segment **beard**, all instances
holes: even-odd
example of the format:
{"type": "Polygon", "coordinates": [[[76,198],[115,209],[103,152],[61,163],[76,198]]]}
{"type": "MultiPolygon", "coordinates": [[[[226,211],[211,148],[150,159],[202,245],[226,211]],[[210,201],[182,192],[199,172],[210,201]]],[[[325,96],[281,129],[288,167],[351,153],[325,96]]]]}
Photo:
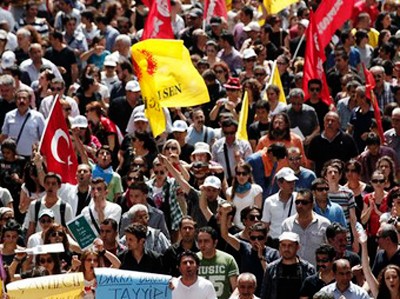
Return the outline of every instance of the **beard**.
{"type": "Polygon", "coordinates": [[[286,130],[284,129],[276,128],[272,130],[271,133],[272,136],[277,139],[283,138],[286,133],[286,130]]]}

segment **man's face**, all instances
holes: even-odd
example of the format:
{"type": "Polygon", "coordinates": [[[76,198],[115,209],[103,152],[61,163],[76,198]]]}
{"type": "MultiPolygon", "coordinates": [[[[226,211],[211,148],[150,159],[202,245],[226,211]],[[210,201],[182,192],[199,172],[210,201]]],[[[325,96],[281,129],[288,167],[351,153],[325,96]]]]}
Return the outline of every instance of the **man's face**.
{"type": "Polygon", "coordinates": [[[113,230],[112,225],[110,224],[101,224],[100,227],[100,237],[104,243],[110,244],[116,241],[117,231],[113,230]]]}
{"type": "Polygon", "coordinates": [[[258,117],[258,120],[263,122],[265,122],[263,123],[268,122],[268,116],[269,114],[267,110],[262,108],[263,109],[258,108],[260,109],[256,109],[256,113],[258,117]]]}
{"type": "Polygon", "coordinates": [[[236,126],[232,126],[234,125],[231,126],[222,128],[223,132],[224,135],[226,139],[226,143],[230,145],[234,142],[236,138],[236,134],[237,130],[236,126]]]}
{"type": "Polygon", "coordinates": [[[352,274],[349,262],[348,261],[345,263],[339,263],[336,270],[335,277],[337,284],[340,289],[345,289],[349,287],[351,279],[352,279],[352,274]]]}
{"type": "Polygon", "coordinates": [[[316,98],[320,97],[321,88],[319,84],[311,84],[309,87],[308,92],[309,90],[310,97],[315,98],[316,98]]]}
{"type": "Polygon", "coordinates": [[[306,196],[302,194],[297,194],[297,196],[295,202],[296,210],[299,215],[303,215],[309,213],[313,208],[313,202],[310,198],[310,196],[306,196]]]}
{"type": "Polygon", "coordinates": [[[257,222],[261,220],[261,216],[259,212],[256,210],[252,210],[247,216],[244,220],[243,218],[243,225],[244,223],[245,227],[249,227],[253,225],[257,222]]]}
{"type": "Polygon", "coordinates": [[[16,96],[16,105],[20,114],[24,114],[29,108],[30,96],[28,92],[18,92],[16,96]]]}
{"type": "Polygon", "coordinates": [[[41,60],[43,56],[43,52],[41,47],[40,47],[34,46],[36,47],[31,48],[31,50],[29,54],[31,59],[35,62],[39,61],[41,60]]]}
{"type": "Polygon", "coordinates": [[[143,243],[144,240],[140,240],[134,235],[130,233],[125,233],[126,239],[126,245],[128,249],[128,250],[132,251],[140,249],[144,249],[143,245],[144,241],[143,243]]]}
{"type": "Polygon", "coordinates": [[[196,232],[195,230],[195,226],[193,221],[189,219],[186,219],[182,221],[182,224],[180,228],[180,232],[182,240],[185,241],[189,242],[194,241],[196,232]]]}
{"type": "Polygon", "coordinates": [[[107,190],[106,186],[102,183],[97,183],[99,184],[93,184],[92,187],[91,193],[94,200],[100,200],[105,199],[107,194],[107,190]]]}
{"type": "Polygon", "coordinates": [[[205,232],[200,232],[198,235],[198,245],[200,250],[202,254],[208,256],[212,255],[215,251],[217,241],[214,241],[209,233],[205,232]]]}
{"type": "Polygon", "coordinates": [[[289,181],[284,180],[280,181],[282,182],[278,181],[278,185],[280,188],[280,190],[288,194],[289,194],[294,192],[295,182],[296,181],[289,181]]]}
{"type": "Polygon", "coordinates": [[[316,257],[317,271],[326,272],[327,272],[331,271],[333,263],[333,261],[329,260],[329,256],[325,254],[317,254],[316,257]]]}
{"type": "Polygon", "coordinates": [[[300,169],[301,164],[301,160],[302,156],[300,153],[296,152],[292,152],[288,154],[288,166],[291,168],[296,172],[300,169]]]}
{"type": "Polygon", "coordinates": [[[51,225],[53,222],[54,224],[54,219],[49,217],[50,216],[45,215],[43,216],[39,219],[39,222],[42,229],[42,231],[46,231],[51,225]]]}
{"type": "Polygon", "coordinates": [[[149,216],[147,212],[145,211],[138,211],[137,213],[136,211],[134,218],[133,216],[132,222],[137,222],[146,226],[148,225],[149,216]]]}
{"type": "Polygon", "coordinates": [[[376,86],[377,87],[382,87],[384,84],[384,72],[380,70],[376,70],[372,69],[371,72],[375,80],[376,86]]]}
{"type": "Polygon", "coordinates": [[[112,160],[111,154],[109,151],[105,150],[100,150],[97,157],[98,159],[98,164],[102,169],[106,168],[111,164],[112,160]]]}
{"type": "Polygon", "coordinates": [[[376,144],[371,144],[373,145],[368,145],[367,148],[369,152],[372,156],[377,156],[379,153],[380,145],[376,144]]]}
{"type": "Polygon", "coordinates": [[[205,121],[205,117],[203,111],[197,111],[193,113],[193,122],[196,127],[201,127],[203,126],[205,121]]]}
{"type": "Polygon", "coordinates": [[[15,88],[11,85],[0,85],[0,93],[1,97],[5,99],[10,100],[14,98],[14,94],[15,88]]]}
{"type": "Polygon", "coordinates": [[[175,138],[178,142],[180,144],[185,144],[185,140],[187,135],[187,132],[185,131],[183,132],[173,132],[174,139],[175,138]]]}
{"type": "Polygon", "coordinates": [[[394,129],[397,135],[400,135],[400,113],[395,113],[397,114],[392,114],[391,120],[392,126],[394,129]]]}
{"type": "Polygon", "coordinates": [[[328,198],[328,192],[329,188],[328,185],[324,184],[320,184],[318,185],[317,185],[315,190],[313,192],[314,196],[317,202],[318,201],[326,201],[328,198]]]}
{"type": "Polygon", "coordinates": [[[24,35],[26,34],[22,34],[20,33],[18,34],[17,35],[17,42],[19,47],[21,48],[25,48],[29,46],[30,44],[30,38],[26,36],[24,35]]]}
{"type": "Polygon", "coordinates": [[[208,201],[212,202],[216,200],[218,197],[220,189],[219,189],[209,186],[203,188],[203,192],[205,192],[206,197],[208,201]]]}
{"type": "Polygon", "coordinates": [[[44,184],[45,190],[47,195],[51,195],[56,196],[57,194],[57,192],[60,187],[60,186],[56,178],[55,178],[50,177],[45,179],[44,184]]]}
{"type": "Polygon", "coordinates": [[[325,179],[329,182],[327,183],[338,183],[340,179],[340,174],[338,168],[337,168],[333,166],[328,166],[327,169],[326,175],[325,179]]]}
{"type": "Polygon", "coordinates": [[[139,204],[146,204],[146,194],[144,194],[141,190],[135,189],[130,189],[129,192],[129,200],[134,204],[132,205],[139,204]]]}
{"type": "Polygon", "coordinates": [[[239,298],[244,299],[252,299],[256,288],[254,281],[240,279],[242,280],[238,281],[238,285],[237,285],[239,293],[239,298]]]}
{"type": "Polygon", "coordinates": [[[282,116],[278,116],[274,118],[273,122],[273,126],[272,126],[274,131],[279,135],[283,134],[286,131],[287,125],[284,118],[282,116]]]}
{"type": "Polygon", "coordinates": [[[295,258],[298,250],[299,248],[299,246],[297,242],[295,242],[287,240],[284,240],[279,243],[279,251],[282,258],[287,260],[295,258]]]}
{"type": "Polygon", "coordinates": [[[250,243],[253,249],[253,250],[257,251],[261,248],[264,248],[266,240],[266,237],[262,232],[254,231],[252,232],[251,232],[249,237],[250,239],[250,243]]]}
{"type": "Polygon", "coordinates": [[[305,101],[301,98],[303,97],[294,96],[296,97],[291,97],[291,101],[292,107],[295,112],[300,112],[302,110],[302,106],[304,102],[305,101]]]}
{"type": "Polygon", "coordinates": [[[194,278],[197,276],[199,266],[197,265],[195,260],[193,257],[189,256],[185,256],[181,258],[179,266],[179,270],[183,278],[187,279],[194,278]]]}
{"type": "Polygon", "coordinates": [[[76,176],[78,183],[89,183],[91,179],[92,175],[88,165],[79,165],[77,169],[76,176]]]}
{"type": "Polygon", "coordinates": [[[334,132],[338,132],[340,128],[340,124],[339,120],[337,116],[333,114],[327,114],[324,119],[324,126],[325,130],[334,132]]]}
{"type": "Polygon", "coordinates": [[[335,237],[329,240],[330,245],[332,245],[335,249],[335,251],[341,255],[345,253],[347,244],[347,237],[345,232],[341,233],[337,233],[335,237]]]}

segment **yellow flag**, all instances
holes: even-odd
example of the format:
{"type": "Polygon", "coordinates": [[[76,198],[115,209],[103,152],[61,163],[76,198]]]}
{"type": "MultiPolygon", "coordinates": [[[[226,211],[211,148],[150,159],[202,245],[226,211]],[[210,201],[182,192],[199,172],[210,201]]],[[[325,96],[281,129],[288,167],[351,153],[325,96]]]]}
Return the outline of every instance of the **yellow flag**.
{"type": "Polygon", "coordinates": [[[268,14],[276,14],[288,6],[294,3],[298,2],[298,0],[263,0],[264,6],[266,7],[268,14]]]}
{"type": "Polygon", "coordinates": [[[273,84],[279,87],[280,93],[279,98],[279,102],[282,102],[286,104],[286,99],[284,91],[280,77],[279,71],[277,67],[277,63],[275,60],[273,67],[272,74],[269,83],[269,85],[273,84]]]}
{"type": "Polygon", "coordinates": [[[209,102],[209,96],[205,82],[192,63],[189,52],[184,46],[182,40],[151,39],[147,39],[132,46],[131,50],[136,74],[141,88],[142,96],[145,102],[146,115],[148,118],[154,135],[157,136],[165,131],[165,118],[161,107],[187,107],[194,106],[209,102]]]}
{"type": "Polygon", "coordinates": [[[237,139],[244,140],[248,141],[247,129],[248,109],[249,104],[248,101],[248,96],[247,91],[245,91],[240,114],[238,128],[237,135],[237,139]]]}

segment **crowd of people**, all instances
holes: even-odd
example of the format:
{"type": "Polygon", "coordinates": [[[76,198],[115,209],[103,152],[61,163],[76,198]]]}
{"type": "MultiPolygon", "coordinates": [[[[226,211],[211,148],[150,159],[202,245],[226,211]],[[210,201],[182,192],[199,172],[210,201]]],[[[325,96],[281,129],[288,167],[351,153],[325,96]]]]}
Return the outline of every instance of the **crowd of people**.
{"type": "Polygon", "coordinates": [[[357,0],[350,19],[335,34],[325,52],[327,59],[324,65],[330,97],[324,99],[323,82],[316,77],[302,84],[306,52],[306,34],[311,10],[317,11],[320,0],[299,1],[277,14],[270,14],[260,1],[232,0],[226,17],[212,16],[205,25],[204,1],[170,0],[171,25],[176,39],[181,39],[190,53],[192,62],[206,83],[210,101],[198,107],[163,108],[167,130],[158,136],[153,136],[130,52],[131,46],[141,40],[149,9],[144,1],[114,0],[0,0],[0,227],[1,235],[0,250],[6,275],[4,284],[26,278],[82,271],[85,285],[83,299],[95,298],[96,286],[95,267],[102,267],[171,275],[172,298],[264,299],[351,298],[400,299],[400,281],[400,5],[395,1],[357,0]],[[59,100],[79,164],[76,171],[76,184],[64,183],[63,174],[47,170],[46,157],[40,153],[39,144],[55,100],[59,100]],[[98,237],[89,250],[82,250],[65,224],[82,214],[98,237]],[[57,253],[27,254],[25,249],[60,242],[65,251],[57,253]],[[237,138],[243,105],[248,105],[247,140],[237,138]],[[363,64],[376,80],[372,95],[368,91],[363,64]],[[283,87],[270,83],[275,64],[283,87]],[[373,101],[377,101],[381,116],[377,121],[373,101]],[[249,102],[242,101],[246,93],[249,102]]]}

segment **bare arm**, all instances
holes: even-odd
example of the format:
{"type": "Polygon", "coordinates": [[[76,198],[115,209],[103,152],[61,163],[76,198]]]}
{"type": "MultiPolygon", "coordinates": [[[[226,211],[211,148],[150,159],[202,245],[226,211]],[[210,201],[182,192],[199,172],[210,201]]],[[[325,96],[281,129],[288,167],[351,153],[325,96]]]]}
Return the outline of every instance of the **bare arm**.
{"type": "Polygon", "coordinates": [[[199,202],[200,209],[207,222],[210,220],[213,215],[212,211],[209,209],[206,196],[205,195],[205,191],[202,189],[205,187],[201,186],[200,187],[201,192],[199,202]]]}
{"type": "Polygon", "coordinates": [[[230,285],[231,285],[231,289],[232,291],[235,290],[236,286],[237,288],[237,275],[229,277],[230,285]]]}
{"type": "Polygon", "coordinates": [[[368,221],[370,217],[372,209],[372,207],[367,205],[364,201],[363,205],[363,209],[361,215],[361,221],[364,226],[368,221]]]}
{"type": "Polygon", "coordinates": [[[368,250],[367,245],[367,241],[363,242],[360,242],[362,250],[361,260],[362,264],[362,268],[367,282],[372,293],[374,298],[377,298],[379,286],[379,284],[377,280],[373,274],[370,267],[369,262],[368,250]]]}
{"type": "Polygon", "coordinates": [[[182,190],[185,194],[188,194],[190,192],[191,188],[190,184],[185,180],[183,176],[171,163],[164,155],[160,154],[159,153],[158,157],[161,164],[167,168],[168,172],[170,172],[172,175],[176,180],[180,186],[182,190]]]}
{"type": "Polygon", "coordinates": [[[224,240],[236,250],[238,251],[240,248],[240,241],[235,237],[228,232],[228,214],[232,209],[231,205],[222,205],[220,206],[221,216],[221,220],[220,218],[221,223],[220,227],[221,231],[221,235],[224,240]]]}

